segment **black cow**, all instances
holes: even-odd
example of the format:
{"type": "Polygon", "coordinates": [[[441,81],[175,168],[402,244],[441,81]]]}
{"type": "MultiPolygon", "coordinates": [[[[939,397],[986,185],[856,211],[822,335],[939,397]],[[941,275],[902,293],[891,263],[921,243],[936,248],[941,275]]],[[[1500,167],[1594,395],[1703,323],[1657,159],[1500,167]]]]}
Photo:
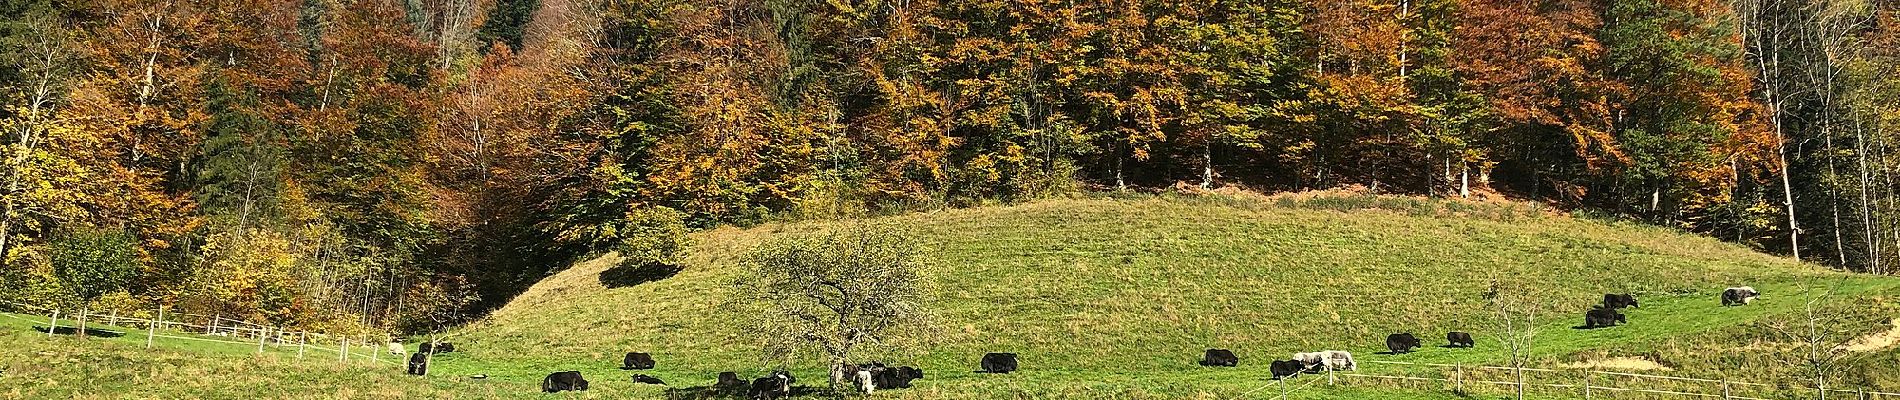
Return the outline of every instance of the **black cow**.
{"type": "Polygon", "coordinates": [[[912,386],[910,381],[918,379],[922,379],[925,377],[923,369],[908,366],[901,366],[895,369],[898,379],[901,379],[900,384],[895,387],[908,388],[912,386]]]}
{"type": "Polygon", "coordinates": [[[651,355],[647,353],[634,352],[630,352],[625,355],[621,369],[626,370],[638,370],[653,369],[655,366],[655,362],[651,355]]]}
{"type": "Polygon", "coordinates": [[[1447,339],[1451,347],[1455,347],[1470,348],[1475,346],[1475,342],[1469,332],[1463,332],[1453,331],[1447,333],[1447,339]]]}
{"type": "Polygon", "coordinates": [[[795,378],[785,371],[780,370],[765,377],[758,378],[753,381],[750,390],[749,397],[756,400],[769,400],[789,397],[791,385],[795,382],[795,378]]]}
{"type": "Polygon", "coordinates": [[[1018,362],[1016,353],[988,353],[982,357],[981,364],[982,372],[991,373],[1008,373],[1018,369],[1018,362]]]}
{"type": "Polygon", "coordinates": [[[428,354],[419,352],[411,355],[407,364],[406,374],[421,376],[426,375],[427,370],[428,354]]]}
{"type": "Polygon", "coordinates": [[[542,383],[542,391],[549,393],[554,393],[562,391],[584,391],[588,389],[588,381],[584,380],[579,371],[565,371],[563,372],[556,372],[545,377],[542,383]]]}
{"type": "Polygon", "coordinates": [[[1747,286],[1740,287],[1731,287],[1726,289],[1722,294],[1721,298],[1723,306],[1747,305],[1760,295],[1754,288],[1747,286]]]}
{"type": "Polygon", "coordinates": [[[1584,329],[1591,329],[1616,326],[1619,323],[1628,323],[1625,315],[1613,309],[1605,308],[1594,308],[1587,312],[1586,311],[1584,329]]]}
{"type": "Polygon", "coordinates": [[[1296,360],[1273,360],[1270,365],[1270,370],[1274,379],[1283,379],[1283,378],[1297,375],[1305,368],[1303,362],[1296,360]]]}
{"type": "Polygon", "coordinates": [[[1206,349],[1203,359],[1198,363],[1202,366],[1223,367],[1233,367],[1237,366],[1238,358],[1233,352],[1227,349],[1206,349]]]}
{"type": "Polygon", "coordinates": [[[721,372],[717,375],[717,379],[714,385],[715,388],[724,389],[737,389],[746,386],[746,381],[740,379],[736,372],[726,372],[721,372]]]}
{"type": "Polygon", "coordinates": [[[659,379],[648,375],[640,374],[636,374],[631,377],[632,382],[638,384],[666,385],[666,383],[659,379]]]}
{"type": "Polygon", "coordinates": [[[433,354],[449,353],[455,351],[455,347],[452,343],[444,342],[423,342],[418,345],[418,352],[422,353],[433,354]]]}
{"type": "Polygon", "coordinates": [[[881,364],[862,364],[857,368],[851,368],[853,375],[853,380],[864,394],[868,394],[879,389],[910,389],[910,381],[917,379],[923,379],[923,370],[909,366],[899,366],[899,368],[886,368],[881,364]]]}
{"type": "Polygon", "coordinates": [[[1605,294],[1603,298],[1603,307],[1611,309],[1619,309],[1629,307],[1640,308],[1638,301],[1633,295],[1627,294],[1605,294]]]}
{"type": "Polygon", "coordinates": [[[1411,333],[1398,333],[1387,336],[1386,343],[1388,349],[1394,354],[1403,354],[1409,352],[1413,349],[1421,347],[1421,341],[1411,333]]]}

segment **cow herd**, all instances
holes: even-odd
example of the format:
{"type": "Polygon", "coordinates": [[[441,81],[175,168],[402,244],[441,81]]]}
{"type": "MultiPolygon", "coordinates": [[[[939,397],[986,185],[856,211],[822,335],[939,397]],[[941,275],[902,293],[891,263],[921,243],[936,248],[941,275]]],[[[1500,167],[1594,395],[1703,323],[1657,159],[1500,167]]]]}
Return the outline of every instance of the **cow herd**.
{"type": "MultiPolygon", "coordinates": [[[[853,389],[866,394],[881,390],[911,387],[911,381],[924,378],[923,370],[909,366],[890,367],[878,362],[839,366],[832,372],[841,381],[848,381],[853,389]]],[[[744,393],[752,399],[770,400],[789,397],[796,379],[787,371],[778,370],[749,382],[739,378],[736,372],[719,372],[712,389],[726,393],[744,393]]],[[[1282,379],[1304,373],[1357,369],[1352,354],[1345,350],[1294,353],[1290,359],[1270,361],[1269,369],[1274,379],[1282,379]]],[[[1583,329],[1606,328],[1628,323],[1627,316],[1620,311],[1625,308],[1641,308],[1633,294],[1604,294],[1602,302],[1585,312],[1583,329]]],[[[586,391],[589,385],[579,371],[562,371],[546,375],[541,385],[543,392],[586,391]]],[[[455,351],[454,345],[445,341],[419,344],[419,351],[410,355],[407,374],[426,375],[429,355],[455,351]]],[[[1019,369],[1018,356],[1013,353],[987,353],[980,360],[978,373],[1009,373],[1019,369]]],[[[1423,341],[1409,332],[1389,334],[1386,341],[1387,354],[1405,354],[1421,347],[1423,341]]],[[[1760,292],[1748,286],[1726,288],[1719,297],[1723,306],[1747,305],[1760,296],[1760,292]]],[[[1236,367],[1240,359],[1232,350],[1212,348],[1206,350],[1198,364],[1210,367],[1236,367]]],[[[657,365],[650,353],[630,352],[623,359],[621,370],[651,370],[657,365]]],[[[1447,348],[1474,348],[1476,343],[1469,332],[1451,331],[1446,334],[1447,348]]],[[[632,383],[666,385],[659,379],[642,373],[631,376],[632,383]]],[[[401,344],[392,342],[389,346],[392,353],[401,354],[401,344]]]]}
{"type": "MultiPolygon", "coordinates": [[[[841,381],[849,381],[852,388],[866,394],[880,390],[910,388],[913,380],[924,378],[924,370],[910,366],[890,367],[878,362],[840,366],[835,372],[841,381]]],[[[789,397],[796,378],[787,371],[778,370],[749,382],[742,380],[736,372],[727,371],[718,373],[711,388],[717,392],[733,394],[743,393],[753,399],[777,399],[789,397]]],[[[563,371],[550,374],[542,381],[542,391],[550,393],[565,391],[586,391],[589,384],[578,371],[563,371]]],[[[658,364],[650,353],[630,352],[623,356],[621,370],[652,370],[658,364]]],[[[1014,355],[1007,353],[993,353],[985,356],[983,366],[989,372],[1005,373],[1015,369],[1014,355]]],[[[635,384],[667,385],[662,379],[644,374],[635,374],[630,379],[635,384]]]]}

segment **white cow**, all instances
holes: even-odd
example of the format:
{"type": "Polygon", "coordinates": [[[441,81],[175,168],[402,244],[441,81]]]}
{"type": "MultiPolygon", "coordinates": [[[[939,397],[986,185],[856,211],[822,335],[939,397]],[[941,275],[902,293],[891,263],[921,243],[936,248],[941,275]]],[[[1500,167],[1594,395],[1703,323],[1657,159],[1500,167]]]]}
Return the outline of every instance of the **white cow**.
{"type": "Polygon", "coordinates": [[[1344,351],[1329,350],[1321,353],[1324,354],[1324,366],[1329,370],[1338,370],[1351,371],[1356,369],[1356,364],[1353,359],[1351,353],[1344,351]]]}

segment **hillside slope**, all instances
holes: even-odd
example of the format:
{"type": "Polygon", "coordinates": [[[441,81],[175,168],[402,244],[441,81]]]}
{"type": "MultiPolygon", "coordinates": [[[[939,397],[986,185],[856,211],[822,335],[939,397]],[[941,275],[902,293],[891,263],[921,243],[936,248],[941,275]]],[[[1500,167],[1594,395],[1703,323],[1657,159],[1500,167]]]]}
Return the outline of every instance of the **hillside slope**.
{"type": "MultiPolygon", "coordinates": [[[[1263,384],[1267,360],[1298,351],[1345,348],[1369,360],[1503,365],[1508,360],[1482,296],[1494,279],[1537,291],[1538,333],[1530,351],[1536,365],[1551,366],[1606,357],[1642,356],[1685,375],[1773,381],[1794,373],[1782,324],[1830,287],[1837,292],[1819,305],[1838,318],[1839,336],[1878,331],[1898,310],[1891,299],[1899,287],[1891,279],[1833,273],[1714,240],[1647,226],[1576,219],[1539,213],[1526,206],[1365,197],[1260,199],[1211,196],[1194,198],[1078,199],[916,214],[857,222],[911,233],[928,244],[937,318],[930,344],[917,351],[876,356],[882,360],[920,365],[931,374],[914,389],[890,394],[924,398],[1065,397],[1230,397],[1263,384]],[[1580,331],[1581,313],[1608,292],[1634,292],[1643,302],[1624,327],[1580,331]],[[990,350],[1021,353],[1024,371],[1006,376],[971,375],[979,355],[990,350]],[[1429,346],[1406,356],[1375,355],[1391,332],[1416,332],[1429,346]],[[1764,290],[1764,299],[1749,307],[1719,307],[1715,297],[1724,287],[1745,284],[1764,290]],[[1193,365],[1207,347],[1232,348],[1243,357],[1242,368],[1211,370],[1193,365]],[[1479,338],[1478,349],[1436,349],[1448,330],[1473,331],[1479,338]]],[[[535,286],[489,317],[451,335],[464,351],[444,357],[437,371],[533,383],[548,371],[579,369],[607,388],[631,386],[615,367],[624,351],[652,351],[661,364],[652,374],[680,386],[706,385],[719,370],[755,377],[771,366],[730,314],[719,311],[737,271],[733,261],[747,249],[773,237],[831,229],[843,223],[808,222],[703,232],[682,272],[648,282],[630,282],[613,255],[577,264],[535,286]]],[[[1895,352],[1884,348],[1842,360],[1853,383],[1892,390],[1895,352]]],[[[793,370],[816,385],[823,367],[801,362],[793,370]]],[[[612,391],[659,394],[659,389],[629,388],[612,391]]]]}

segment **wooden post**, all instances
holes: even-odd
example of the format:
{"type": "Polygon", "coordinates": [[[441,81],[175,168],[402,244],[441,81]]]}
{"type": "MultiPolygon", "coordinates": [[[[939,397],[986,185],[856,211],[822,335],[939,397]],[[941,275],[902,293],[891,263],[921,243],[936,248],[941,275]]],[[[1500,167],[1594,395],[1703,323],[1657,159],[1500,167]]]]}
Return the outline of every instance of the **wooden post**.
{"type": "Polygon", "coordinates": [[[221,316],[214,316],[214,319],[210,320],[206,327],[205,335],[211,335],[214,331],[217,324],[221,319],[221,316]]]}
{"type": "Polygon", "coordinates": [[[1725,377],[1721,380],[1722,398],[1725,400],[1731,399],[1731,394],[1730,387],[1729,383],[1725,377]]]}
{"type": "MultiPolygon", "coordinates": [[[[372,355],[372,362],[380,362],[380,353],[381,353],[380,349],[376,349],[372,348],[370,352],[372,355]]],[[[375,342],[370,340],[366,339],[364,344],[372,344],[375,342]]]]}
{"type": "Polygon", "coordinates": [[[1592,398],[1591,387],[1592,389],[1592,380],[1594,373],[1590,371],[1586,371],[1584,380],[1583,391],[1585,400],[1591,400],[1592,398]]]}
{"type": "Polygon", "coordinates": [[[348,349],[347,348],[347,336],[343,336],[339,335],[339,362],[347,362],[348,349]]]}
{"type": "Polygon", "coordinates": [[[298,358],[301,359],[304,357],[306,341],[307,332],[300,332],[299,336],[298,347],[298,358]]]}
{"type": "Polygon", "coordinates": [[[118,320],[117,313],[116,309],[109,314],[108,325],[117,325],[118,320]]]}
{"type": "Polygon", "coordinates": [[[54,334],[58,325],[57,324],[59,314],[59,310],[55,309],[51,315],[47,329],[47,336],[50,337],[54,334]]]}
{"type": "Polygon", "coordinates": [[[257,352],[261,354],[264,352],[264,347],[266,335],[264,333],[264,329],[260,327],[257,331],[258,333],[257,352]]]}
{"type": "Polygon", "coordinates": [[[164,306],[162,304],[157,316],[157,317],[148,323],[148,339],[145,347],[148,349],[152,348],[156,330],[157,328],[157,321],[162,320],[164,313],[164,306]]]}
{"type": "Polygon", "coordinates": [[[1464,375],[1462,371],[1462,363],[1454,365],[1454,375],[1455,379],[1454,384],[1454,390],[1456,393],[1463,394],[1464,392],[1462,383],[1464,375]]]}

